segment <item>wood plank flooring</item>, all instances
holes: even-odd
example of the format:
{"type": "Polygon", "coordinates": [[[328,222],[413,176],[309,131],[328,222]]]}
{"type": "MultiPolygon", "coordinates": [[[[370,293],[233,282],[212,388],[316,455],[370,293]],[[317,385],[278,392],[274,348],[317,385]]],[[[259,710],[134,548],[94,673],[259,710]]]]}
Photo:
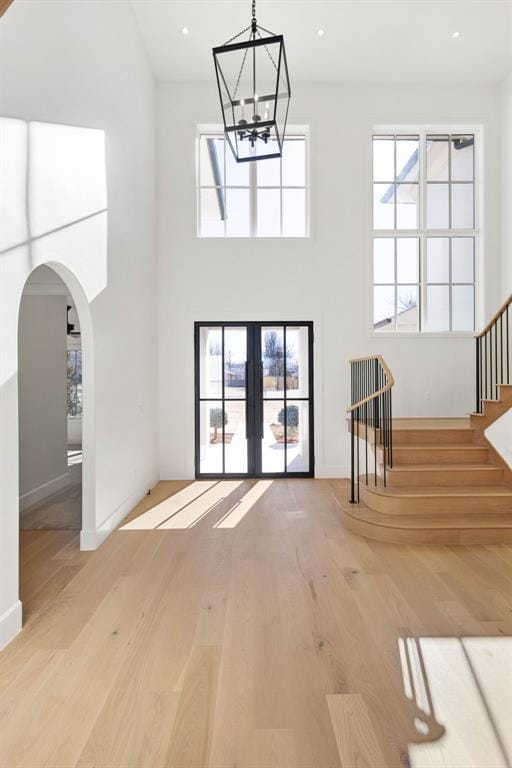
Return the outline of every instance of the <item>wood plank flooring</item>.
{"type": "Polygon", "coordinates": [[[75,531],[24,531],[21,535],[21,573],[25,628],[0,656],[0,765],[4,768],[377,768],[510,768],[512,757],[510,730],[512,678],[512,547],[505,545],[445,547],[397,545],[361,539],[344,529],[335,495],[344,481],[294,480],[216,483],[161,482],[97,552],[80,553],[75,531]]]}

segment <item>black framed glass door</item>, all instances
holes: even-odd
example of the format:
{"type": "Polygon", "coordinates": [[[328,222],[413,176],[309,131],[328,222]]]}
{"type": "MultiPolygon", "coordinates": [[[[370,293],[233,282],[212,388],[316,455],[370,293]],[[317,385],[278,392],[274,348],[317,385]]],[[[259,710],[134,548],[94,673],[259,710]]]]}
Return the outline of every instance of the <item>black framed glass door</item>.
{"type": "Polygon", "coordinates": [[[290,322],[282,323],[240,322],[216,323],[196,322],[195,327],[195,383],[196,477],[278,477],[285,476],[310,477],[314,475],[313,402],[313,326],[311,322],[290,322]]]}

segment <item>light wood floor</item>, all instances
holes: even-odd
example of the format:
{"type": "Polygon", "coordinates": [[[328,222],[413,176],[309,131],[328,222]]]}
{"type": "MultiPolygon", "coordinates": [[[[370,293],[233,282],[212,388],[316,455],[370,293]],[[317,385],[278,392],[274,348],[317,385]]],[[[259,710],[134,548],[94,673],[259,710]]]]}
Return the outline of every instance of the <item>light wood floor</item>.
{"type": "Polygon", "coordinates": [[[508,768],[512,763],[510,727],[512,667],[512,548],[507,546],[425,547],[388,544],[361,539],[343,529],[334,493],[345,481],[282,480],[218,484],[160,483],[96,553],[79,553],[77,534],[67,531],[22,531],[22,593],[26,628],[0,656],[0,765],[4,768],[161,768],[407,768],[508,768]]]}
{"type": "Polygon", "coordinates": [[[82,515],[82,463],[69,467],[70,483],[64,489],[52,495],[21,512],[20,519],[20,529],[25,530],[70,530],[79,531],[81,527],[82,515]]]}

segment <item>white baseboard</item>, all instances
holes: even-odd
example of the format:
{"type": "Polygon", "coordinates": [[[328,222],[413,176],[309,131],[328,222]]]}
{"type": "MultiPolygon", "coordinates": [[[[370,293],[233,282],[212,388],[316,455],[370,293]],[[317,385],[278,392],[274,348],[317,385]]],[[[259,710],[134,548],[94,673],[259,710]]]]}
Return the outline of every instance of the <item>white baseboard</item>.
{"type": "Polygon", "coordinates": [[[11,607],[0,616],[0,650],[2,650],[20,631],[22,627],[22,605],[20,600],[17,600],[11,607]]]}
{"type": "Polygon", "coordinates": [[[19,502],[21,511],[25,510],[37,503],[65,488],[69,484],[70,478],[69,472],[66,473],[20,496],[19,502]]]}
{"type": "Polygon", "coordinates": [[[109,535],[116,529],[126,516],[146,494],[148,489],[154,487],[159,480],[154,478],[142,486],[123,501],[96,529],[92,530],[82,529],[80,535],[80,549],[84,551],[91,551],[99,548],[109,535]]]}
{"type": "Polygon", "coordinates": [[[315,467],[315,477],[320,479],[339,478],[350,478],[351,471],[349,466],[346,467],[334,465],[322,465],[315,467]]]}

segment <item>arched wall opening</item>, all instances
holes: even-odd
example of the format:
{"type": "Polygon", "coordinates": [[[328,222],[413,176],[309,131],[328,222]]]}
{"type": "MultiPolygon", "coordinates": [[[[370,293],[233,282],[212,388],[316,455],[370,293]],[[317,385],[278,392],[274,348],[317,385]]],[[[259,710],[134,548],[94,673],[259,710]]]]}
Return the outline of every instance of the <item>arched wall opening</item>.
{"type": "Polygon", "coordinates": [[[84,359],[83,380],[84,391],[83,446],[83,507],[80,549],[95,549],[101,541],[97,533],[95,394],[95,375],[92,315],[94,301],[107,285],[107,194],[104,131],[100,129],[0,117],[0,160],[5,193],[0,201],[0,291],[0,481],[0,649],[20,631],[22,624],[22,608],[19,596],[19,442],[18,407],[18,320],[21,297],[28,277],[39,266],[46,265],[53,269],[66,284],[80,318],[84,359]]]}
{"type": "Polygon", "coordinates": [[[70,270],[56,262],[39,266],[31,272],[24,285],[18,319],[18,393],[20,528],[25,529],[40,528],[93,530],[95,523],[94,500],[94,422],[90,417],[94,407],[92,325],[90,321],[90,308],[80,285],[70,270]],[[82,370],[81,383],[75,389],[74,418],[70,418],[70,384],[66,380],[66,365],[77,359],[77,349],[82,370]],[[66,315],[69,305],[76,311],[79,336],[66,324],[69,319],[66,315]],[[80,451],[69,451],[69,445],[80,443],[80,451]],[[68,387],[66,408],[64,391],[68,387]],[[81,393],[80,409],[77,401],[81,393]]]}

